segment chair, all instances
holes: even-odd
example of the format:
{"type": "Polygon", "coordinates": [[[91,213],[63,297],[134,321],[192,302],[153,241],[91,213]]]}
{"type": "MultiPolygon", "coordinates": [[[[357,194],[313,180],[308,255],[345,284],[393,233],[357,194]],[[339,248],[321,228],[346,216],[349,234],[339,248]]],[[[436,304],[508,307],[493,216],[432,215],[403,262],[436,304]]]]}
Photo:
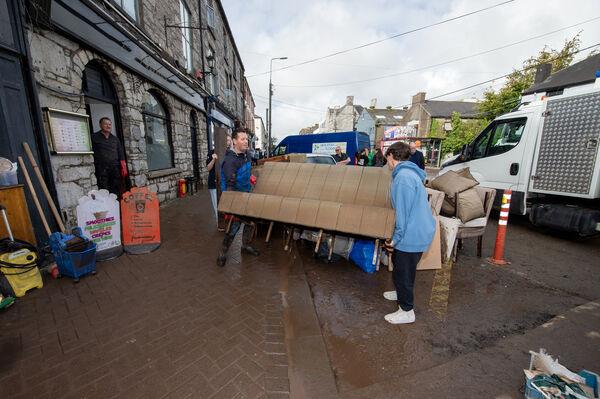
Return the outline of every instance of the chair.
{"type": "Polygon", "coordinates": [[[489,216],[493,206],[496,193],[496,189],[476,186],[476,189],[484,205],[485,216],[483,217],[477,218],[465,223],[461,223],[458,229],[456,240],[454,245],[453,256],[454,261],[456,261],[458,249],[462,248],[462,240],[468,238],[477,238],[477,256],[482,257],[482,245],[483,237],[489,218],[489,216]]]}

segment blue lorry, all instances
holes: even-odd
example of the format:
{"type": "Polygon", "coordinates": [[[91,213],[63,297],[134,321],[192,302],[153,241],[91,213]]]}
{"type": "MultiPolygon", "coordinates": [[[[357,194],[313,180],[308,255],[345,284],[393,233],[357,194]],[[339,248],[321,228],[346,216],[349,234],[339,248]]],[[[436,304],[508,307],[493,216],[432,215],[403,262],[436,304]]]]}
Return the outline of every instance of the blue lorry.
{"type": "Polygon", "coordinates": [[[347,132],[323,133],[316,134],[298,135],[286,136],[274,149],[273,155],[276,156],[294,153],[312,153],[334,155],[336,146],[340,146],[343,152],[347,154],[350,158],[352,163],[354,163],[354,154],[364,148],[370,149],[370,139],[367,133],[352,131],[347,132]]]}

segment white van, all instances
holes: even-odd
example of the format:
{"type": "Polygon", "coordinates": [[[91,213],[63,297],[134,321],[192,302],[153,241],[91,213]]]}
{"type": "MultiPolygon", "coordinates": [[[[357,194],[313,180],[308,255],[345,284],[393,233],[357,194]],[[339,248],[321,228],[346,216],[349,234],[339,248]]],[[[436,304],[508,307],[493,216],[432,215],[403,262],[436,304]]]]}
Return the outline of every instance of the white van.
{"type": "MultiPolygon", "coordinates": [[[[520,105],[513,111],[497,118],[455,157],[443,164],[441,172],[469,167],[471,173],[482,186],[496,188],[501,195],[503,189],[512,189],[511,212],[522,214],[528,213],[533,224],[585,235],[596,234],[600,228],[600,76],[595,70],[590,82],[570,87],[558,87],[547,84],[545,89],[523,95],[520,105]]],[[[600,71],[600,56],[597,67],[600,71]]]]}

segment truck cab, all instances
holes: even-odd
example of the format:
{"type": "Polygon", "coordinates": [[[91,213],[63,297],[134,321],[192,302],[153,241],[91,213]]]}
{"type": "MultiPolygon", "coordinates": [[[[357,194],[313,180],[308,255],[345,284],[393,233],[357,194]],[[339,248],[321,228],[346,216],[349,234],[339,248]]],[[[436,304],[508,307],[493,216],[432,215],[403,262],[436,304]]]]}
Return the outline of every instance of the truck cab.
{"type": "MultiPolygon", "coordinates": [[[[485,187],[495,188],[498,194],[507,189],[513,190],[510,212],[523,215],[528,214],[533,224],[583,235],[597,234],[600,229],[600,77],[591,83],[523,95],[519,106],[511,112],[496,118],[470,143],[464,146],[459,154],[443,164],[440,173],[469,167],[472,175],[485,187]]],[[[500,194],[496,198],[499,205],[500,194]]]]}

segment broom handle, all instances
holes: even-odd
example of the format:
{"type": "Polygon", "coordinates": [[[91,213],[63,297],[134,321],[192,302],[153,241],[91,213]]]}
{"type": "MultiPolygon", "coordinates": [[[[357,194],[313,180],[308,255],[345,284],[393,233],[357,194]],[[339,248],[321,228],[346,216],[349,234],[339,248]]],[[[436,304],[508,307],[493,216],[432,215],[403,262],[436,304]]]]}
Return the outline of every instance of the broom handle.
{"type": "Polygon", "coordinates": [[[51,196],[35,159],[27,142],[23,142],[23,146],[36,175],[41,187],[48,202],[55,219],[62,233],[67,233],[61,217],[51,196]]]}
{"type": "Polygon", "coordinates": [[[0,203],[0,211],[2,214],[3,220],[9,236],[11,242],[14,242],[14,239],[9,222],[8,221],[5,208],[0,203]]]}
{"type": "Polygon", "coordinates": [[[19,156],[18,161],[21,168],[26,181],[28,187],[31,193],[38,212],[48,236],[51,236],[51,231],[44,214],[38,198],[32,183],[24,162],[21,156],[19,156]]]}

